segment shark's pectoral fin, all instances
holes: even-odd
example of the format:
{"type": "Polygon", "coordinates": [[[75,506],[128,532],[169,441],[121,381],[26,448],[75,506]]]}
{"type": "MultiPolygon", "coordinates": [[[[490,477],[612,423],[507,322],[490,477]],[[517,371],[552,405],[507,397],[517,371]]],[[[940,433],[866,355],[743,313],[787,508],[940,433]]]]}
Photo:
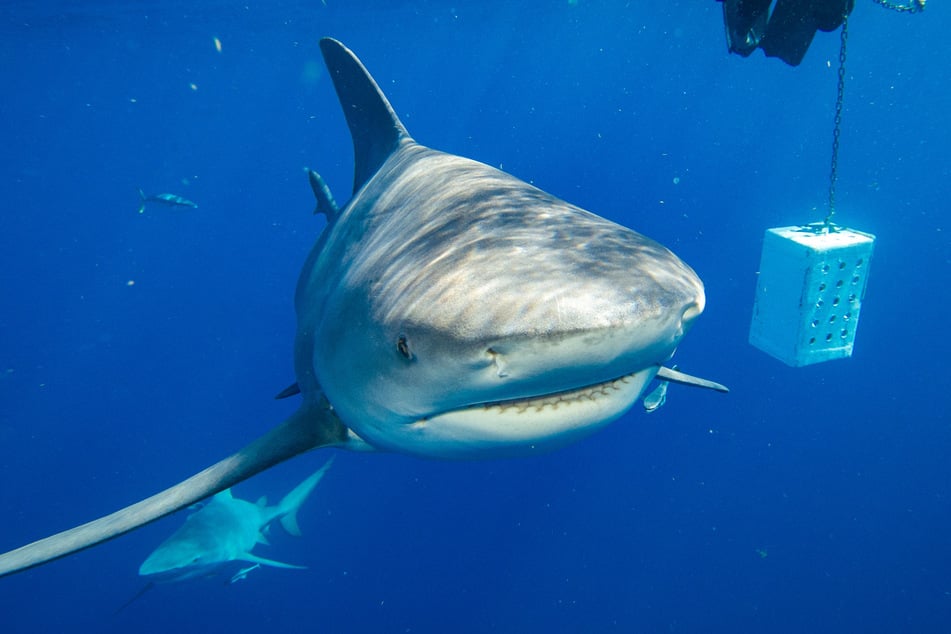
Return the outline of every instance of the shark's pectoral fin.
{"type": "Polygon", "coordinates": [[[725,386],[716,382],[692,376],[676,370],[662,366],[656,376],[657,379],[679,384],[709,389],[723,393],[728,393],[730,389],[725,386]]]}
{"type": "Polygon", "coordinates": [[[317,447],[339,445],[347,443],[349,431],[334,414],[326,400],[321,398],[319,403],[306,404],[283,423],[236,453],[173,487],[112,514],[0,555],[0,577],[30,568],[84,549],[126,533],[174,512],[225,489],[285,460],[317,447]]]}
{"type": "Polygon", "coordinates": [[[284,563],[260,557],[250,553],[245,553],[237,558],[238,560],[245,561],[261,565],[265,565],[279,568],[290,569],[305,569],[308,567],[284,563]]]}

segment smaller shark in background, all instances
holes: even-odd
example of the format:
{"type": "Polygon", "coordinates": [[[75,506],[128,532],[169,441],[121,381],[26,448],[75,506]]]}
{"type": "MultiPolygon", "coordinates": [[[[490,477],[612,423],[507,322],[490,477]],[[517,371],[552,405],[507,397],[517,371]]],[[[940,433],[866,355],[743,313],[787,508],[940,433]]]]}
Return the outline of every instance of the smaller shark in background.
{"type": "Polygon", "coordinates": [[[169,193],[164,193],[153,195],[146,195],[144,191],[140,188],[138,191],[141,201],[138,213],[143,214],[147,203],[152,202],[159,203],[168,206],[177,207],[198,208],[197,204],[189,200],[177,195],[169,193]]]}
{"type": "Polygon", "coordinates": [[[268,544],[266,534],[271,523],[277,519],[288,533],[299,537],[300,531],[297,521],[297,511],[322,478],[333,462],[332,457],[317,471],[292,490],[275,506],[267,506],[266,497],[255,503],[233,497],[229,488],[217,494],[200,509],[188,516],[184,524],[153,551],[140,567],[139,574],[153,582],[177,581],[195,577],[212,575],[232,562],[249,562],[251,566],[241,569],[231,577],[231,582],[243,579],[253,570],[263,565],[291,569],[300,569],[304,567],[271,560],[255,555],[250,551],[259,543],[268,544]]]}

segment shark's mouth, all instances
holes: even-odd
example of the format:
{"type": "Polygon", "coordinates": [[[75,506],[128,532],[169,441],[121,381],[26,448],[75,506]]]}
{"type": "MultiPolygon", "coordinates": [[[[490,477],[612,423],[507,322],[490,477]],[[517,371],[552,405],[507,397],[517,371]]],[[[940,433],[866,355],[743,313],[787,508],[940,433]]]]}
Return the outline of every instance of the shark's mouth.
{"type": "Polygon", "coordinates": [[[547,409],[556,410],[560,407],[565,408],[574,406],[581,402],[592,402],[600,400],[625,396],[636,377],[638,373],[630,373],[614,379],[577,388],[554,392],[537,396],[525,397],[489,402],[474,406],[480,408],[500,414],[509,413],[521,414],[542,413],[547,409]]]}
{"type": "Polygon", "coordinates": [[[409,425],[406,439],[418,452],[421,448],[434,457],[478,458],[529,453],[560,447],[594,431],[618,418],[634,404],[657,372],[660,366],[651,367],[592,385],[535,396],[481,403],[423,418],[409,425]]]}

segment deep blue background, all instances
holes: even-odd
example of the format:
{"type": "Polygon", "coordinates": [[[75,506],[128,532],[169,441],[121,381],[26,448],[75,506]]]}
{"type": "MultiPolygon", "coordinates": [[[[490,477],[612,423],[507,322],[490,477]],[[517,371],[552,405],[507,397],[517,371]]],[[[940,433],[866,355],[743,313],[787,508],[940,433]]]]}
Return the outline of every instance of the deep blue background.
{"type": "MultiPolygon", "coordinates": [[[[948,7],[937,1],[921,16],[897,15],[860,0],[852,17],[837,219],[879,237],[853,359],[790,370],[746,343],[762,234],[767,227],[816,221],[824,215],[838,46],[838,34],[819,34],[801,67],[726,54],[717,2],[473,2],[344,2],[297,2],[0,3],[0,550],[115,510],[209,465],[283,419],[295,405],[270,398],[292,380],[293,288],[300,265],[322,226],[301,168],[316,167],[345,202],[353,174],[350,140],[317,49],[319,36],[337,36],[361,56],[416,139],[427,145],[487,162],[667,244],[696,269],[707,285],[708,309],[677,352],[680,366],[730,385],[730,396],[672,387],[667,407],[650,417],[635,409],[601,433],[568,449],[532,459],[448,464],[393,455],[342,454],[301,514],[302,540],[278,534],[260,554],[310,566],[307,571],[262,570],[235,586],[203,579],[157,588],[117,616],[112,612],[141,587],[137,565],[184,518],[179,514],[109,544],[0,582],[0,631],[11,632],[319,631],[324,632],[947,632],[951,627],[951,399],[946,322],[951,264],[949,243],[951,71],[947,59],[948,7]],[[138,216],[136,188],[178,193],[200,203],[194,212],[152,207],[138,216]]],[[[235,488],[239,497],[280,496],[324,461],[326,451],[293,460],[235,488]]]]}

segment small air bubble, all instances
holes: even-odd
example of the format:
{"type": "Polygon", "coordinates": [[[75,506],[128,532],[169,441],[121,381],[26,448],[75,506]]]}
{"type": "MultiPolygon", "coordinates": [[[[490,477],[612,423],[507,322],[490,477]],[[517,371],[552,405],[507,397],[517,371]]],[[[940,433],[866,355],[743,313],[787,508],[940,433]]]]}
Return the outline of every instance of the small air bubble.
{"type": "Polygon", "coordinates": [[[819,286],[819,291],[821,292],[825,290],[826,289],[826,285],[825,283],[821,283],[819,286]]]}
{"type": "Polygon", "coordinates": [[[846,263],[844,262],[840,262],[838,267],[841,271],[842,270],[846,268],[846,263]]]}
{"type": "Polygon", "coordinates": [[[842,339],[846,339],[848,336],[848,332],[846,329],[842,329],[840,335],[840,336],[842,339]]]}
{"type": "Polygon", "coordinates": [[[828,320],[830,324],[835,322],[836,318],[836,316],[835,315],[831,315],[828,320]]]}
{"type": "Polygon", "coordinates": [[[819,321],[820,320],[815,319],[811,322],[811,326],[814,328],[818,327],[819,321]]]}
{"type": "Polygon", "coordinates": [[[839,305],[840,301],[840,299],[839,297],[835,297],[832,304],[834,307],[839,305]]]}
{"type": "Polygon", "coordinates": [[[826,341],[829,342],[832,340],[832,334],[830,333],[826,335],[826,341]]]}
{"type": "Polygon", "coordinates": [[[865,260],[860,258],[856,263],[856,266],[857,268],[863,266],[865,260]]]}
{"type": "Polygon", "coordinates": [[[809,344],[811,345],[815,344],[816,339],[814,338],[816,337],[812,337],[811,339],[810,337],[809,344]]]}
{"type": "Polygon", "coordinates": [[[836,283],[836,288],[840,288],[844,285],[844,281],[840,279],[836,283]]]}
{"type": "Polygon", "coordinates": [[[859,283],[861,278],[857,275],[852,278],[852,284],[855,285],[859,283]]]}

